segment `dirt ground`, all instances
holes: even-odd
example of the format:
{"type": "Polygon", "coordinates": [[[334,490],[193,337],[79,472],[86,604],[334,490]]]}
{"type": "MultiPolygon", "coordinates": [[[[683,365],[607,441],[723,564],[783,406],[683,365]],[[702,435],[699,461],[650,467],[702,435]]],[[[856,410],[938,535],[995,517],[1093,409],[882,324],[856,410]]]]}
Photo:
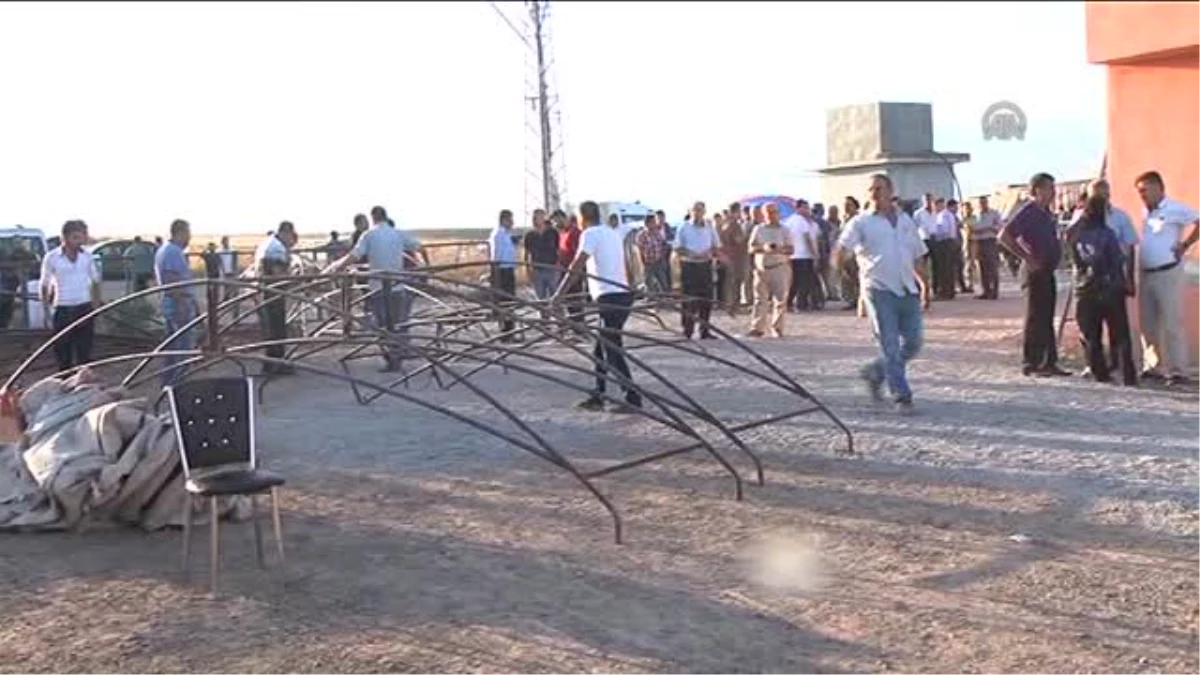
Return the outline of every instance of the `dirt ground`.
{"type": "MultiPolygon", "coordinates": [[[[830,423],[812,415],[744,434],[766,464],[766,485],[752,485],[749,461],[726,444],[719,446],[747,479],[745,501],[734,500],[731,477],[701,453],[688,454],[597,481],[624,514],[626,543],[615,546],[607,513],[558,468],[499,440],[409,404],[386,399],[361,408],[344,386],[308,374],[269,385],[260,419],[260,451],[267,465],[289,477],[283,496],[288,565],[283,575],[256,570],[249,525],[226,526],[223,595],[207,598],[207,539],[199,534],[190,582],[179,574],[179,533],[113,530],[0,537],[0,670],[7,672],[455,672],[1197,672],[1198,455],[1196,395],[1114,387],[1073,378],[1035,381],[1018,373],[1019,301],[1007,287],[1008,300],[939,302],[927,319],[927,348],[911,368],[918,413],[908,418],[871,404],[854,373],[875,352],[866,323],[841,310],[791,316],[786,340],[757,342],[760,351],[800,380],[852,428],[858,457],[834,455],[842,441],[830,423]],[[788,568],[798,560],[817,567],[826,583],[812,589],[813,572],[788,568]],[[755,570],[771,563],[783,580],[768,586],[755,570]]],[[[574,410],[577,394],[491,369],[475,379],[584,467],[684,443],[646,420],[574,410]]],[[[678,354],[652,349],[643,356],[728,421],[768,415],[792,406],[760,384],[678,354]]],[[[420,378],[411,393],[500,424],[496,415],[462,388],[441,391],[420,378]]],[[[734,356],[729,344],[714,344],[711,351],[734,356]]],[[[357,370],[381,379],[365,361],[357,370]]]]}

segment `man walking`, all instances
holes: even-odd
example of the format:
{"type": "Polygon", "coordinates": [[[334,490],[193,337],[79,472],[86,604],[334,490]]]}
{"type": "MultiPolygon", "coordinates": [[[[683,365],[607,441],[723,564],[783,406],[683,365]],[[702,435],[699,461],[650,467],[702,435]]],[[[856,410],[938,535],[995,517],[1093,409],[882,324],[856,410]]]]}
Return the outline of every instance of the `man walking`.
{"type": "MultiPolygon", "coordinates": [[[[844,303],[843,310],[855,310],[859,307],[860,291],[859,271],[854,251],[847,249],[840,249],[840,253],[834,257],[838,265],[842,299],[844,303]]],[[[860,205],[857,199],[852,196],[846,196],[843,205],[844,216],[840,232],[844,232],[849,223],[860,214],[860,205]]]]}
{"type": "Polygon", "coordinates": [[[403,283],[405,269],[409,267],[406,263],[412,255],[421,255],[428,267],[428,257],[419,240],[393,225],[384,208],[378,205],[370,211],[374,225],[361,235],[351,251],[330,266],[326,272],[335,273],[352,263],[366,262],[373,275],[368,284],[371,293],[369,309],[375,324],[379,329],[395,336],[383,353],[385,364],[380,372],[397,372],[402,366],[402,361],[408,354],[407,344],[408,322],[412,305],[412,293],[403,283]]]}
{"type": "Polygon", "coordinates": [[[923,340],[922,308],[929,308],[930,290],[920,262],[926,252],[926,246],[913,219],[896,207],[891,198],[894,191],[891,179],[883,173],[872,177],[869,190],[874,212],[861,215],[846,223],[837,248],[853,250],[859,265],[868,314],[875,336],[879,343],[881,356],[866,366],[861,373],[874,400],[882,400],[882,386],[886,382],[898,412],[907,413],[913,410],[913,394],[907,380],[906,364],[920,352],[923,340]]]}
{"type": "Polygon", "coordinates": [[[533,229],[524,236],[524,255],[536,297],[540,300],[548,300],[557,289],[560,273],[557,267],[559,233],[548,223],[545,210],[538,208],[532,213],[533,229]]]}
{"type": "Polygon", "coordinates": [[[1071,374],[1057,365],[1057,338],[1054,326],[1056,307],[1056,285],[1055,272],[1061,260],[1062,248],[1056,219],[1051,210],[1055,195],[1055,180],[1049,173],[1038,173],[1031,178],[1029,184],[1031,199],[1019,206],[1000,234],[999,243],[1021,259],[1020,278],[1026,301],[1024,322],[1023,375],[1063,376],[1071,374]]]}
{"type": "MultiPolygon", "coordinates": [[[[47,326],[57,334],[101,304],[100,286],[101,276],[93,255],[82,247],[87,240],[87,226],[82,220],[71,220],[64,224],[61,231],[61,245],[45,255],[42,261],[39,286],[42,307],[53,308],[53,314],[46,314],[47,326]]],[[[55,344],[55,354],[59,372],[88,363],[91,359],[94,334],[94,320],[88,320],[65,335],[55,344]]]]}
{"type": "Polygon", "coordinates": [[[769,201],[765,206],[767,222],[754,228],[747,247],[754,259],[755,288],[753,314],[750,337],[761,337],[767,332],[768,316],[770,316],[770,336],[778,338],[783,336],[788,294],[791,286],[791,274],[790,257],[794,248],[791,232],[781,225],[778,205],[769,201]]]}
{"type": "MultiPolygon", "coordinates": [[[[190,225],[186,220],[176,219],[170,225],[170,238],[154,255],[153,267],[156,283],[160,286],[189,281],[193,278],[186,253],[190,240],[190,225]]],[[[165,291],[161,298],[161,308],[164,321],[164,331],[167,338],[173,335],[198,315],[198,306],[193,287],[186,286],[165,291]]],[[[181,377],[183,370],[177,366],[183,359],[176,356],[166,356],[164,360],[161,378],[164,387],[175,384],[181,377]]],[[[169,351],[187,351],[195,349],[195,328],[183,332],[163,348],[169,351]]]]}
{"type": "Polygon", "coordinates": [[[618,406],[613,412],[622,412],[642,407],[642,396],[632,383],[632,377],[624,355],[622,331],[634,299],[629,283],[632,275],[626,253],[626,243],[633,230],[628,224],[601,225],[598,205],[592,201],[584,201],[580,207],[580,216],[584,225],[578,252],[551,302],[556,303],[582,276],[585,268],[588,276],[586,280],[599,311],[600,326],[593,354],[595,361],[595,388],[593,394],[579,405],[582,409],[602,410],[605,404],[604,397],[607,386],[607,374],[610,369],[622,378],[621,387],[624,393],[624,405],[618,406]]]}
{"type": "Polygon", "coordinates": [[[719,236],[711,223],[705,216],[706,208],[704,203],[698,201],[693,205],[691,222],[680,227],[676,235],[675,250],[680,259],[682,292],[684,297],[681,314],[683,332],[688,339],[692,338],[698,320],[702,339],[716,339],[710,331],[710,319],[713,300],[713,262],[718,256],[720,243],[719,236]]]}
{"type": "Polygon", "coordinates": [[[1163,178],[1157,171],[1148,171],[1138,177],[1135,185],[1145,206],[1142,240],[1139,252],[1139,316],[1144,355],[1143,379],[1160,380],[1167,378],[1170,386],[1188,385],[1190,381],[1186,375],[1187,354],[1181,304],[1181,295],[1184,273],[1181,263],[1190,248],[1197,243],[1200,221],[1194,208],[1166,196],[1163,178]],[[1183,235],[1191,227],[1190,234],[1183,235]]]}

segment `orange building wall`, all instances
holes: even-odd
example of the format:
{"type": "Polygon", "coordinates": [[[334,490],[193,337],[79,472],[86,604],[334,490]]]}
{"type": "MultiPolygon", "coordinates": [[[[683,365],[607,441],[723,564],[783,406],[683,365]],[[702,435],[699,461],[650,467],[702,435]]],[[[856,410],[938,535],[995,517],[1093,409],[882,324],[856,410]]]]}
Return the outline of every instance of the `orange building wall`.
{"type": "MultiPolygon", "coordinates": [[[[1200,3],[1133,3],[1089,2],[1087,6],[1088,54],[1090,61],[1107,63],[1108,93],[1108,172],[1114,202],[1131,214],[1140,229],[1143,206],[1132,183],[1141,172],[1153,169],[1163,174],[1168,194],[1196,208],[1200,203],[1200,3]]],[[[1200,345],[1200,287],[1194,274],[1185,285],[1183,302],[1192,362],[1196,364],[1200,345]]],[[[1189,255],[1193,268],[1200,254],[1198,245],[1189,255]]]]}

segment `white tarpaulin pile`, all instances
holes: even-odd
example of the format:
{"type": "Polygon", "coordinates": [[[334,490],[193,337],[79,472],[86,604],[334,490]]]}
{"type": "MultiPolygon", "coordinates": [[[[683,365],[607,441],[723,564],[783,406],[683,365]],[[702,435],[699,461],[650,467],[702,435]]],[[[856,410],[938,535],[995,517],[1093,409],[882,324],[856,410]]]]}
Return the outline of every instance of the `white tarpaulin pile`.
{"type": "MultiPolygon", "coordinates": [[[[65,530],[98,523],[121,523],[151,530],[181,524],[185,494],[178,446],[169,415],[153,416],[145,399],[132,399],[123,388],[92,383],[86,370],[68,380],[48,378],[36,383],[21,395],[18,406],[27,426],[22,443],[0,443],[0,530],[19,531],[65,530]]],[[[221,499],[221,517],[242,520],[249,516],[249,500],[243,497],[221,499]]],[[[194,523],[204,522],[208,504],[198,500],[194,523]]]]}

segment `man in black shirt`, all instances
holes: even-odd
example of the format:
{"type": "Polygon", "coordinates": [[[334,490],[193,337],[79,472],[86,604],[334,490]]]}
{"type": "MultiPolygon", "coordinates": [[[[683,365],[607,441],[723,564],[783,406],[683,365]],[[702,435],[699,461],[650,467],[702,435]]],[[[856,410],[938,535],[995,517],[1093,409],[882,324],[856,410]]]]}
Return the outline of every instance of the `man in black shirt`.
{"type": "Polygon", "coordinates": [[[557,289],[560,279],[560,271],[557,267],[558,257],[558,231],[549,225],[544,209],[537,209],[532,213],[533,229],[524,236],[524,257],[532,284],[537,298],[543,300],[550,298],[557,289]]]}

